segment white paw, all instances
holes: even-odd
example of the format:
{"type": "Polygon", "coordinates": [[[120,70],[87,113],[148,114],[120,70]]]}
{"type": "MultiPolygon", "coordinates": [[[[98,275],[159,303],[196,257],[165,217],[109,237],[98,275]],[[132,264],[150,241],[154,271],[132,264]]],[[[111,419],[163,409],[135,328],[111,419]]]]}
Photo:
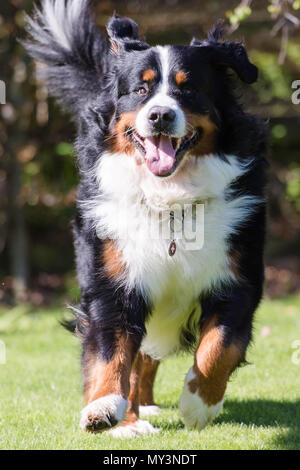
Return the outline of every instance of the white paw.
{"type": "Polygon", "coordinates": [[[127,438],[132,438],[140,436],[146,434],[151,434],[158,433],[159,429],[154,428],[148,421],[139,420],[131,424],[116,427],[107,433],[111,435],[116,438],[126,439],[127,438]]]}
{"type": "Polygon", "coordinates": [[[141,405],[139,407],[139,412],[141,417],[146,417],[158,415],[160,412],[160,407],[156,405],[149,405],[145,406],[141,405]]]}
{"type": "Polygon", "coordinates": [[[182,394],[179,401],[179,407],[182,414],[185,425],[189,428],[194,429],[201,430],[219,414],[222,410],[223,404],[223,399],[215,405],[209,406],[205,404],[205,403],[199,395],[197,391],[195,393],[191,393],[189,389],[188,384],[191,380],[195,378],[195,375],[191,368],[186,375],[185,382],[182,394]]]}
{"type": "Polygon", "coordinates": [[[90,403],[82,410],[81,414],[80,427],[87,431],[101,431],[105,429],[113,427],[124,420],[126,411],[129,404],[121,395],[111,394],[100,398],[90,403]]]}

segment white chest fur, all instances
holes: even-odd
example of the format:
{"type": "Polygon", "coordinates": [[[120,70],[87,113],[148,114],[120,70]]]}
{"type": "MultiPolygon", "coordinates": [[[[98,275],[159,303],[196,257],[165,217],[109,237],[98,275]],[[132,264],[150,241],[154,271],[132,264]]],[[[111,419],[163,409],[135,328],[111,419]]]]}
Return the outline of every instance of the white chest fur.
{"type": "MultiPolygon", "coordinates": [[[[114,239],[122,255],[122,260],[126,267],[126,275],[118,281],[129,290],[136,286],[154,307],[146,327],[147,333],[142,346],[143,350],[154,357],[163,357],[177,349],[179,345],[180,332],[197,301],[201,292],[216,288],[222,284],[234,281],[234,276],[229,267],[230,260],[228,256],[228,236],[236,231],[241,223],[252,213],[259,201],[252,196],[240,196],[230,200],[225,200],[225,190],[229,184],[248,170],[251,162],[241,164],[235,156],[227,156],[227,162],[213,155],[200,158],[190,157],[184,168],[171,177],[163,179],[154,176],[142,165],[137,165],[135,159],[122,154],[112,155],[105,153],[101,158],[96,170],[101,194],[89,203],[87,214],[94,221],[99,237],[114,239]],[[204,217],[203,226],[204,242],[202,248],[197,250],[187,250],[182,240],[178,240],[176,254],[171,258],[168,253],[169,240],[153,236],[153,219],[151,210],[160,211],[175,203],[192,203],[196,201],[204,202],[204,217]]],[[[197,306],[195,321],[201,315],[197,306]]]]}

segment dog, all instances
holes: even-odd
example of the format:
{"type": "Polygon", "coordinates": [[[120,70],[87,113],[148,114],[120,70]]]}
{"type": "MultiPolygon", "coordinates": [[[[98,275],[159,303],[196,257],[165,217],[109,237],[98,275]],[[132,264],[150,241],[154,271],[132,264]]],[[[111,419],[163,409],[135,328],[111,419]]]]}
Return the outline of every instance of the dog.
{"type": "Polygon", "coordinates": [[[138,26],[133,20],[113,15],[107,26],[108,38],[97,29],[87,0],[44,0],[40,10],[36,8],[32,18],[27,18],[28,39],[24,45],[32,57],[44,64],[41,71],[48,84],[50,92],[74,118],[77,125],[76,151],[80,178],[74,227],[74,241],[81,300],[76,316],[76,331],[82,342],[82,363],[85,405],[82,411],[80,425],[83,430],[97,432],[106,430],[116,437],[127,437],[156,432],[153,426],[139,417],[139,394],[143,405],[154,407],[152,387],[159,360],[182,349],[194,350],[194,364],[187,373],[179,403],[184,422],[188,428],[201,430],[218,415],[222,408],[227,382],[233,371],[245,361],[246,350],[251,338],[253,316],[262,296],[264,274],[263,257],[265,233],[266,127],[259,118],[244,111],[235,91],[237,81],[250,85],[257,80],[258,70],[249,60],[243,43],[224,41],[221,24],[217,23],[203,40],[194,38],[188,46],[151,46],[139,37],[138,26]],[[188,218],[202,234],[202,242],[191,248],[185,238],[176,234],[187,226],[188,218]],[[153,236],[152,220],[162,229],[170,229],[167,236],[153,236]],[[189,214],[184,213],[185,206],[189,206],[189,214]],[[196,205],[201,208],[199,220],[196,205]]]}

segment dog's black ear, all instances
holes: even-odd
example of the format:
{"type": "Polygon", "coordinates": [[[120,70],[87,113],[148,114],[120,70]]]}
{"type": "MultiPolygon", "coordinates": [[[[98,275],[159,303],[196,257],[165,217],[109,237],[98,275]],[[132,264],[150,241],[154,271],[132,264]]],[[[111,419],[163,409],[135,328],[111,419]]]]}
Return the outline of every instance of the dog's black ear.
{"type": "Polygon", "coordinates": [[[253,83],[257,80],[258,74],[258,70],[256,66],[250,62],[247,53],[243,44],[238,42],[221,41],[224,31],[223,23],[219,22],[208,32],[208,39],[203,41],[194,38],[191,43],[191,46],[196,46],[204,49],[208,54],[210,60],[213,64],[226,66],[234,70],[242,81],[249,84],[253,83]]]}
{"type": "Polygon", "coordinates": [[[218,64],[227,66],[232,69],[236,72],[240,79],[246,83],[250,84],[254,83],[257,79],[258,75],[258,70],[256,66],[250,62],[246,51],[244,47],[241,43],[235,42],[224,42],[224,43],[208,46],[210,50],[212,62],[218,64]]]}
{"type": "Polygon", "coordinates": [[[123,50],[129,51],[132,50],[142,50],[146,49],[150,46],[139,39],[138,26],[131,18],[121,17],[115,14],[109,21],[107,25],[107,31],[110,39],[112,52],[117,55],[121,54],[123,50]]]}
{"type": "Polygon", "coordinates": [[[119,15],[114,15],[109,21],[107,25],[107,31],[110,38],[116,40],[122,40],[129,39],[137,40],[139,36],[138,33],[138,26],[132,19],[118,16],[119,15]]]}

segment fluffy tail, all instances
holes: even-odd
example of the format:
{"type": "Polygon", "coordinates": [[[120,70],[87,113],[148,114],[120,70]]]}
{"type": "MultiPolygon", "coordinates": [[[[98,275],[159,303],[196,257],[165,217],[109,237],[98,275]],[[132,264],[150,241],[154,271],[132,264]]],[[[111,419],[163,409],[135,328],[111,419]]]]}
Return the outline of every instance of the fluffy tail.
{"type": "Polygon", "coordinates": [[[23,43],[30,55],[45,65],[41,69],[41,75],[47,80],[50,93],[57,98],[63,104],[65,109],[70,110],[77,113],[86,102],[95,98],[101,87],[101,77],[107,72],[108,43],[105,36],[100,33],[91,15],[89,0],[43,0],[41,9],[35,8],[33,18],[27,16],[27,30],[29,34],[29,39],[23,43]]]}

